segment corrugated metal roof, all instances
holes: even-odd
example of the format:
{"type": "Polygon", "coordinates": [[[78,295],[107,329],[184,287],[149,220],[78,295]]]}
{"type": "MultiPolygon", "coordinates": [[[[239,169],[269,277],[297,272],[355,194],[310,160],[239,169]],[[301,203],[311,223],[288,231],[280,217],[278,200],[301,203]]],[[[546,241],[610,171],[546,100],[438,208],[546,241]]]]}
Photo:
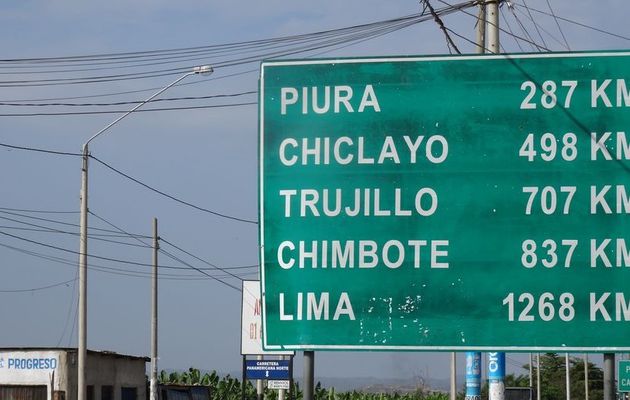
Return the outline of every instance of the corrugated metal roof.
{"type": "MultiPolygon", "coordinates": [[[[70,353],[76,353],[78,348],[58,347],[0,347],[0,352],[5,351],[20,351],[24,352],[37,351],[62,351],[70,353]]],[[[146,362],[150,362],[150,358],[145,356],[137,356],[120,354],[112,351],[105,351],[87,350],[88,354],[95,354],[104,356],[108,356],[118,358],[141,360],[146,362]]]]}

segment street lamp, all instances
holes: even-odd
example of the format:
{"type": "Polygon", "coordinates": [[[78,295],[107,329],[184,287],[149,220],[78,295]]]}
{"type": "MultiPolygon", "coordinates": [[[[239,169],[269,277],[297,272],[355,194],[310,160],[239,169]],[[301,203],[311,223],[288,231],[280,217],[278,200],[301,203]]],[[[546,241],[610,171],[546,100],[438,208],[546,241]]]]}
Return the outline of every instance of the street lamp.
{"type": "Polygon", "coordinates": [[[88,194],[88,166],[89,152],[88,147],[91,141],[102,134],[114,125],[168,89],[175,85],[190,75],[199,74],[210,74],[214,71],[210,65],[193,67],[192,71],[186,73],[171,83],[161,89],[106,126],[87,140],[82,148],[82,183],[80,196],[81,200],[80,217],[79,279],[79,312],[78,335],[78,400],[86,400],[86,373],[87,345],[87,234],[88,194]]]}

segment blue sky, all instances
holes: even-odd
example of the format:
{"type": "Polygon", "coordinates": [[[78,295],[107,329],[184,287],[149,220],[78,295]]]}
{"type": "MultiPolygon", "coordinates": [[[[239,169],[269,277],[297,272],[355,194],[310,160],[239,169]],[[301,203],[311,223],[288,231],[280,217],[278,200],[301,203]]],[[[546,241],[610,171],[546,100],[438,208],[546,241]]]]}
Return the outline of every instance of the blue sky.
{"type": "MultiPolygon", "coordinates": [[[[34,58],[116,53],[213,45],[300,34],[394,18],[421,11],[418,1],[387,2],[366,0],[304,2],[270,1],[126,1],[91,2],[65,1],[5,1],[0,18],[0,59],[34,58]]],[[[238,107],[135,113],[92,143],[91,154],[148,184],[184,200],[215,211],[245,219],[257,219],[257,108],[251,105],[238,107]]],[[[158,217],[161,237],[203,259],[220,266],[246,266],[258,263],[257,226],[219,218],[187,207],[142,188],[92,161],[90,173],[90,211],[128,232],[150,235],[152,217],[158,217]]],[[[239,369],[240,293],[193,271],[162,270],[166,273],[187,273],[186,280],[162,280],[160,284],[160,368],[179,369],[191,366],[209,370],[234,371],[239,369]]],[[[29,218],[23,215],[77,224],[78,214],[7,213],[6,208],[71,212],[79,210],[80,158],[36,153],[2,148],[0,156],[0,225],[25,228],[24,221],[58,228],[62,225],[29,218]]],[[[118,274],[146,269],[91,259],[91,263],[126,271],[89,271],[89,348],[141,355],[149,353],[150,279],[118,274]]],[[[72,282],[45,290],[22,293],[0,292],[0,319],[2,327],[0,346],[76,346],[76,333],[71,335],[76,313],[77,285],[72,282]]],[[[79,153],[83,142],[118,115],[91,115],[10,117],[0,116],[0,143],[79,153]]],[[[431,368],[431,377],[446,377],[448,354],[422,353],[321,353],[316,360],[319,376],[413,376],[431,368]]],[[[434,22],[428,21],[385,36],[321,54],[320,57],[449,54],[444,37],[434,22]]],[[[0,247],[0,290],[36,288],[75,279],[77,268],[26,255],[8,247],[0,247]]],[[[91,96],[161,87],[175,79],[173,75],[153,78],[102,83],[37,87],[0,87],[0,101],[91,96]]],[[[257,74],[258,62],[217,69],[211,78],[189,76],[185,85],[173,88],[162,97],[203,96],[257,91],[257,74]]],[[[557,16],[630,37],[626,20],[630,7],[626,1],[550,1],[557,16]]],[[[520,36],[519,19],[535,41],[554,51],[566,50],[553,17],[534,12],[540,35],[523,10],[523,0],[517,0],[514,12],[504,5],[502,11],[511,29],[520,36]]],[[[561,27],[572,50],[626,49],[629,42],[560,20],[561,27]]],[[[150,249],[90,240],[90,254],[150,264],[150,249]]],[[[40,242],[77,251],[78,239],[71,235],[6,229],[2,231],[40,242]]],[[[0,237],[0,245],[76,260],[76,255],[6,236],[0,237]]],[[[474,41],[474,18],[460,12],[443,18],[446,26],[474,41]]],[[[4,61],[2,81],[44,79],[61,76],[50,73],[30,76],[28,68],[15,68],[4,61]]],[[[113,102],[147,98],[151,90],[136,93],[70,100],[77,102],[113,102]]],[[[21,107],[0,105],[0,114],[78,110],[60,107],[21,107]]],[[[256,94],[224,99],[177,102],[177,106],[256,101],[256,94]]],[[[521,52],[514,39],[502,34],[505,52],[521,52]]],[[[208,267],[167,246],[163,247],[199,268],[208,267]]],[[[546,0],[527,0],[530,7],[549,12],[546,0]]],[[[463,52],[473,52],[472,45],[459,38],[453,38],[463,52]]],[[[114,229],[91,215],[90,226],[105,229],[114,229]]],[[[117,70],[103,70],[76,74],[110,74],[117,70]]],[[[171,266],[182,265],[162,255],[161,260],[171,266]]],[[[178,65],[217,62],[213,58],[178,65]]],[[[533,51],[530,45],[520,42],[523,51],[533,51]]],[[[130,105],[121,105],[111,109],[126,110],[130,105]]],[[[445,6],[434,0],[437,9],[445,6]]]]}

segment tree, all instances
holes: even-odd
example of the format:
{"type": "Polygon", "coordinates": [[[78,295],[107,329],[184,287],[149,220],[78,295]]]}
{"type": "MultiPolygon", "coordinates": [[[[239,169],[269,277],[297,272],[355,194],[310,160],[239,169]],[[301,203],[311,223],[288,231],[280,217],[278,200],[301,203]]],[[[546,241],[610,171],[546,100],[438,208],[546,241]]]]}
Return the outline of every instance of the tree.
{"type": "MultiPolygon", "coordinates": [[[[559,356],[555,353],[547,353],[540,356],[541,400],[562,400],[566,399],[566,379],[565,358],[559,356]]],[[[580,358],[575,358],[571,357],[569,361],[570,367],[569,375],[570,381],[571,398],[581,399],[585,398],[584,381],[584,361],[580,358]]],[[[595,365],[589,362],[589,400],[603,400],[603,371],[595,365]]],[[[536,375],[534,375],[534,388],[536,388],[536,375]]],[[[529,368],[529,365],[525,365],[524,368],[529,368]]]]}

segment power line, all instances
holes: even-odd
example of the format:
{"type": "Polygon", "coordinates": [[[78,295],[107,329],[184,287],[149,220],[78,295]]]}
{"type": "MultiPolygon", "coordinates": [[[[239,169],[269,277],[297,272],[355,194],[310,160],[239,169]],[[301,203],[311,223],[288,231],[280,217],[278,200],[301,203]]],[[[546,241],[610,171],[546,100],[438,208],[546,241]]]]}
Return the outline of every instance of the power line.
{"type": "Polygon", "coordinates": [[[36,148],[19,146],[6,144],[4,143],[0,143],[0,146],[7,148],[14,149],[31,151],[38,152],[53,154],[59,155],[74,156],[82,156],[82,154],[78,153],[74,153],[57,151],[41,149],[36,148]]]}
{"type": "MultiPolygon", "coordinates": [[[[199,257],[177,246],[172,243],[161,237],[161,241],[173,247],[183,253],[203,263],[228,274],[235,278],[240,279],[241,278],[229,272],[226,268],[222,268],[199,257]]],[[[251,265],[246,268],[257,267],[259,265],[251,265]]]]}
{"type": "MultiPolygon", "coordinates": [[[[160,252],[168,257],[189,267],[199,272],[204,275],[213,279],[239,292],[242,290],[240,287],[233,285],[215,276],[211,275],[200,269],[189,264],[175,256],[166,251],[161,249],[160,252]]],[[[243,278],[238,278],[241,280],[243,278]]]]}
{"type": "MultiPolygon", "coordinates": [[[[55,106],[80,107],[95,106],[108,106],[129,105],[143,103],[143,101],[136,100],[132,101],[126,101],[103,103],[30,103],[8,102],[0,102],[0,106],[11,106],[32,107],[55,106]]],[[[188,100],[195,100],[219,98],[226,98],[237,97],[258,93],[254,90],[252,91],[248,91],[236,93],[202,96],[194,96],[170,98],[157,98],[149,101],[146,103],[161,102],[166,102],[188,100]]]]}
{"type": "MultiPolygon", "coordinates": [[[[317,43],[301,46],[291,49],[285,49],[238,58],[226,59],[222,61],[212,61],[214,69],[225,67],[255,62],[265,58],[272,58],[311,51],[320,48],[338,44],[344,42],[349,42],[363,38],[378,33],[380,29],[387,29],[388,25],[396,28],[392,30],[400,29],[418,22],[413,19],[417,16],[412,16],[407,18],[401,18],[388,21],[382,23],[383,27],[378,24],[370,25],[366,25],[366,32],[355,34],[350,29],[350,35],[344,36],[338,34],[339,38],[335,38],[317,43]],[[411,20],[411,24],[404,24],[407,20],[411,20]]],[[[48,86],[84,84],[89,83],[99,83],[117,81],[143,79],[179,74],[191,68],[189,67],[178,67],[174,68],[159,69],[141,72],[135,72],[118,74],[100,75],[80,77],[21,80],[10,80],[0,81],[0,87],[48,86]]]]}
{"type": "MultiPolygon", "coordinates": [[[[77,236],[79,236],[79,232],[66,231],[48,227],[41,225],[29,223],[11,218],[0,216],[0,219],[2,219],[21,224],[36,227],[34,228],[29,228],[10,226],[0,226],[0,228],[7,229],[36,232],[51,233],[56,233],[77,236]]],[[[109,239],[104,238],[97,235],[87,234],[91,239],[104,242],[129,246],[138,247],[151,247],[149,246],[141,245],[109,239]]]]}
{"type": "Polygon", "coordinates": [[[203,212],[205,212],[215,216],[235,221],[257,225],[257,221],[247,219],[233,216],[208,209],[180,199],[174,196],[154,188],[135,178],[117,169],[94,156],[90,155],[90,157],[105,167],[130,180],[152,191],[177,202],[203,212]]]}
{"type": "MultiPolygon", "coordinates": [[[[533,42],[528,39],[515,34],[512,34],[508,31],[504,29],[499,26],[496,27],[496,28],[508,35],[512,36],[521,40],[525,42],[534,44],[533,42]]],[[[465,9],[459,9],[461,12],[474,18],[478,21],[479,21],[479,16],[473,14],[464,10],[465,9]]],[[[443,0],[438,0],[442,3],[452,7],[454,5],[452,5],[447,2],[443,0]]],[[[551,50],[543,46],[536,45],[546,51],[551,51],[551,50]]],[[[453,31],[447,28],[451,33],[453,31]]]]}
{"type": "Polygon", "coordinates": [[[196,53],[203,51],[231,48],[238,48],[263,45],[269,43],[275,43],[285,41],[293,41],[320,35],[337,34],[340,32],[368,28],[382,24],[390,23],[413,18],[418,16],[418,14],[412,14],[406,16],[347,27],[309,33],[248,41],[236,42],[224,44],[199,46],[182,48],[153,50],[129,52],[82,55],[30,58],[1,59],[0,63],[40,63],[44,62],[59,63],[67,62],[76,63],[77,61],[92,60],[108,60],[145,58],[149,57],[153,58],[157,56],[166,55],[191,53],[196,53]]]}
{"type": "MultiPolygon", "coordinates": [[[[519,12],[529,19],[532,24],[536,27],[536,29],[541,31],[548,35],[549,37],[559,45],[566,48],[569,50],[565,43],[561,42],[558,38],[547,30],[536,21],[531,14],[528,8],[528,13],[526,13],[520,9],[517,9],[513,3],[511,8],[514,17],[520,24],[520,20],[514,11],[515,10],[519,12]]],[[[531,35],[527,35],[532,39],[531,35]]]]}
{"type": "MultiPolygon", "coordinates": [[[[64,252],[79,255],[79,252],[58,246],[45,243],[25,238],[21,236],[15,235],[2,231],[0,231],[0,235],[8,236],[12,238],[30,243],[64,252]]],[[[109,261],[124,264],[139,266],[149,267],[153,266],[152,264],[133,261],[131,260],[125,260],[102,256],[91,254],[89,254],[89,257],[101,260],[109,261]]],[[[174,266],[161,265],[160,268],[175,269],[185,269],[184,267],[174,266]]]]}
{"type": "MultiPolygon", "coordinates": [[[[59,116],[82,115],[114,114],[119,114],[129,111],[127,110],[111,110],[107,111],[93,111],[71,112],[49,112],[27,113],[4,113],[0,114],[0,117],[23,117],[46,116],[59,116]]],[[[158,108],[142,109],[136,110],[134,113],[143,112],[169,111],[202,109],[223,108],[255,105],[259,104],[256,102],[244,102],[240,103],[223,104],[213,105],[198,106],[176,107],[158,108]]],[[[72,156],[77,154],[68,154],[72,156]]]]}
{"type": "MultiPolygon", "coordinates": [[[[518,16],[513,10],[515,9],[513,7],[512,10],[512,14],[515,19],[520,27],[521,30],[526,37],[530,39],[531,43],[530,44],[532,51],[541,51],[541,46],[540,48],[534,39],[525,26],[518,16]]],[[[535,21],[531,21],[536,25],[537,25],[535,21]]]]}
{"type": "MultiPolygon", "coordinates": [[[[163,87],[153,87],[144,89],[114,92],[104,93],[93,95],[74,96],[66,97],[41,98],[33,99],[9,99],[1,100],[4,102],[24,102],[47,101],[73,100],[91,98],[95,98],[115,96],[130,94],[149,92],[153,92],[162,88],[163,87]]],[[[216,77],[201,79],[183,83],[179,83],[173,86],[175,87],[193,85],[210,81],[218,80],[241,75],[249,73],[258,72],[258,68],[230,74],[228,74],[216,77]]]]}
{"type": "Polygon", "coordinates": [[[443,22],[434,9],[429,0],[421,0],[427,9],[428,8],[435,21],[444,34],[450,51],[451,46],[455,50],[457,54],[461,54],[460,50],[458,49],[456,45],[453,41],[445,27],[443,22]]]}
{"type": "MultiPolygon", "coordinates": [[[[72,283],[72,288],[70,302],[63,329],[60,337],[55,347],[59,347],[65,336],[69,325],[70,319],[75,303],[74,299],[75,297],[76,282],[78,281],[78,267],[75,273],[75,277],[72,283]]],[[[71,330],[69,337],[69,341],[71,340],[72,334],[71,330]]],[[[78,308],[78,297],[77,299],[77,310],[78,308]]],[[[76,310],[75,312],[75,319],[76,317],[76,310]]],[[[73,321],[73,327],[75,322],[73,321]]],[[[67,345],[70,346],[70,344],[67,345]]]]}
{"type": "Polygon", "coordinates": [[[10,211],[21,212],[37,213],[44,214],[77,214],[80,212],[78,211],[71,211],[49,210],[44,210],[22,209],[10,208],[4,207],[0,207],[0,210],[10,211]]]}
{"type": "MultiPolygon", "coordinates": [[[[162,242],[164,242],[182,252],[212,267],[211,269],[214,270],[218,269],[221,270],[227,274],[232,274],[226,270],[247,269],[256,268],[259,266],[257,265],[231,266],[229,267],[219,267],[216,265],[202,259],[167,241],[161,236],[158,239],[162,242]]],[[[89,211],[89,213],[103,222],[122,233],[126,233],[126,231],[103,217],[98,215],[92,211],[89,211]]],[[[152,246],[145,242],[141,240],[136,238],[136,240],[145,245],[152,247],[152,246]]],[[[185,269],[184,267],[179,269],[185,269]]],[[[210,270],[209,268],[204,270],[210,270]]],[[[235,277],[237,276],[231,275],[235,277]]]]}
{"type": "Polygon", "coordinates": [[[565,43],[568,50],[570,51],[571,49],[562,29],[559,23],[557,16],[556,16],[554,11],[549,0],[546,0],[547,2],[548,7],[552,15],[560,33],[565,43]]]}
{"type": "Polygon", "coordinates": [[[57,287],[66,285],[66,286],[70,283],[74,282],[78,279],[76,278],[73,279],[61,282],[40,287],[31,288],[25,289],[6,289],[0,290],[0,293],[16,293],[33,292],[45,290],[57,287]]]}
{"type": "MultiPolygon", "coordinates": [[[[54,263],[66,265],[76,268],[77,266],[77,262],[69,259],[33,251],[18,247],[5,244],[0,242],[0,246],[14,251],[34,257],[46,260],[54,263]]],[[[87,269],[114,275],[144,278],[149,278],[153,275],[151,272],[137,271],[91,263],[90,262],[87,269]]],[[[208,278],[201,278],[196,274],[194,275],[178,273],[159,273],[159,280],[176,280],[180,281],[191,280],[210,279],[208,278]]],[[[243,276],[254,274],[250,272],[245,272],[240,275],[243,276]]],[[[227,275],[217,275],[217,277],[227,277],[227,275]]],[[[184,268],[183,269],[188,270],[188,268],[184,268]]]]}
{"type": "MultiPolygon", "coordinates": [[[[62,221],[46,218],[32,216],[14,212],[4,211],[0,211],[1,214],[5,214],[41,221],[53,223],[62,225],[67,226],[79,227],[78,224],[64,222],[62,221]]],[[[106,229],[91,227],[89,229],[102,232],[118,234],[120,232],[106,229]]],[[[137,234],[129,234],[130,237],[150,238],[150,236],[137,234]]],[[[3,219],[7,219],[5,216],[3,219]]]]}
{"type": "MultiPolygon", "coordinates": [[[[556,16],[556,18],[562,21],[595,31],[614,37],[630,41],[630,37],[625,36],[615,33],[598,28],[589,25],[573,20],[560,16],[556,16]]],[[[533,11],[544,15],[554,17],[550,14],[532,7],[527,7],[533,11]]],[[[520,5],[516,4],[515,5],[520,7],[520,5]]]]}
{"type": "Polygon", "coordinates": [[[539,36],[542,42],[545,47],[547,46],[541,33],[539,29],[539,25],[538,25],[535,20],[531,15],[531,11],[530,13],[529,8],[525,2],[525,0],[523,0],[523,3],[525,7],[528,11],[531,20],[534,25],[535,29],[539,36]]]}
{"type": "MultiPolygon", "coordinates": [[[[190,268],[195,270],[206,276],[240,292],[241,288],[233,285],[215,276],[209,274],[204,271],[189,264],[166,251],[162,249],[158,250],[163,254],[164,254],[168,257],[189,267],[190,268]]],[[[106,223],[124,233],[124,230],[118,227],[112,223],[103,218],[91,213],[101,220],[106,223]]],[[[136,240],[141,241],[143,244],[144,242],[139,239],[136,240]]],[[[238,277],[237,277],[237,279],[243,279],[238,277]]]]}
{"type": "MultiPolygon", "coordinates": [[[[503,20],[509,31],[512,35],[512,37],[515,43],[521,52],[523,52],[523,49],[520,43],[513,35],[513,31],[505,15],[505,13],[500,13],[500,14],[503,19],[503,20]]],[[[507,7],[511,10],[512,9],[511,6],[509,6],[507,7]]]]}
{"type": "MultiPolygon", "coordinates": [[[[361,41],[371,37],[376,37],[399,30],[420,22],[427,20],[425,16],[417,14],[358,26],[308,35],[300,35],[288,40],[289,44],[275,40],[264,42],[258,42],[246,44],[252,48],[267,46],[266,52],[259,51],[252,55],[220,60],[208,60],[215,69],[257,62],[261,60],[288,56],[293,54],[306,53],[323,48],[333,47],[340,44],[361,41]],[[295,47],[289,48],[292,42],[295,47]],[[269,50],[280,49],[273,51],[269,50]]],[[[25,80],[21,79],[0,81],[0,86],[11,87],[65,85],[108,82],[135,79],[141,79],[178,74],[190,68],[186,66],[137,72],[79,77],[25,80]]],[[[40,59],[15,59],[5,60],[5,62],[17,62],[40,63],[44,61],[56,63],[90,59],[94,60],[129,59],[135,59],[145,57],[156,58],[156,52],[151,54],[114,56],[101,57],[97,56],[77,56],[40,59]]],[[[450,6],[437,12],[445,14],[461,8],[473,5],[475,1],[468,1],[455,6],[450,6]]],[[[168,57],[181,59],[181,51],[176,57],[168,57]]],[[[219,52],[225,52],[224,48],[219,52]]],[[[203,50],[195,50],[196,53],[203,50]]]]}

